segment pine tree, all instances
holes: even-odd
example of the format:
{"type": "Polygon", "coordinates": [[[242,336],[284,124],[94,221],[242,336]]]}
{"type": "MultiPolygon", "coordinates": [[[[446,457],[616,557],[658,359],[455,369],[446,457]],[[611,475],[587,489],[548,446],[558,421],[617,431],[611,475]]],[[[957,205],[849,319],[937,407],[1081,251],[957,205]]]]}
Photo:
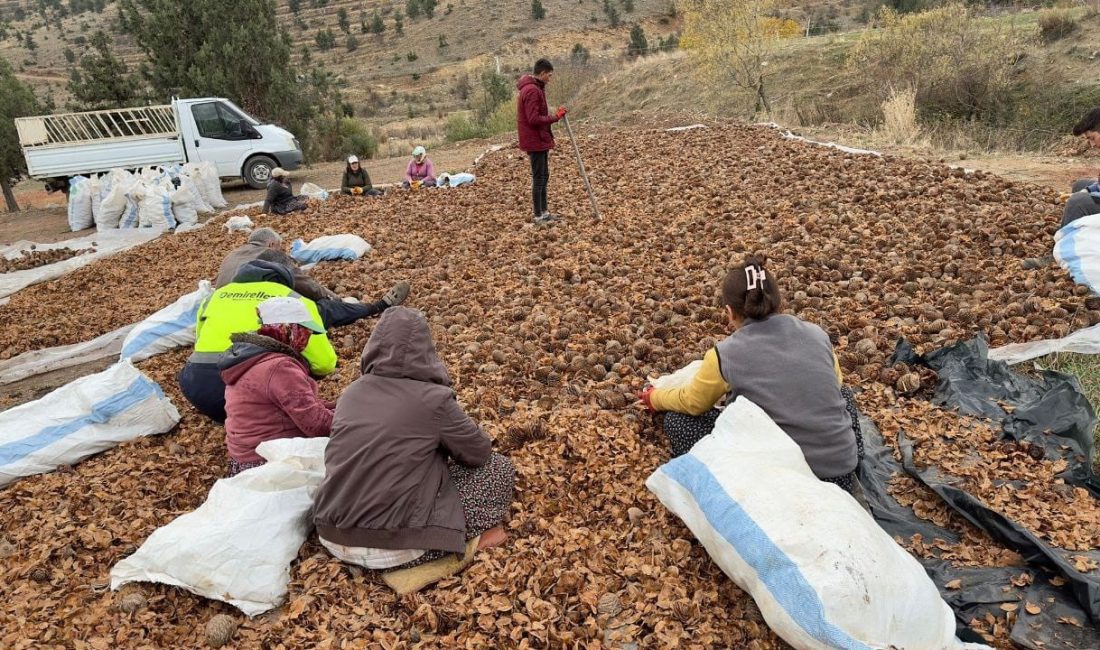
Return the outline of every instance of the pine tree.
{"type": "Polygon", "coordinates": [[[370,31],[375,34],[382,34],[385,29],[385,24],[378,10],[376,9],[373,15],[370,27],[370,31]]]}
{"type": "Polygon", "coordinates": [[[72,108],[76,110],[96,110],[127,107],[134,104],[140,95],[138,82],[130,73],[126,64],[112,53],[113,43],[109,36],[101,30],[94,35],[90,42],[90,51],[82,56],[76,69],[71,72],[68,90],[73,99],[72,108]]]}
{"type": "Polygon", "coordinates": [[[191,0],[184,4],[176,0],[119,0],[121,22],[147,58],[142,72],[155,96],[163,100],[174,94],[181,96],[220,96],[230,98],[254,116],[279,122],[308,144],[312,122],[321,115],[334,111],[340,93],[322,72],[298,70],[290,62],[291,40],[279,22],[273,0],[238,0],[228,3],[218,0],[191,0]]]}
{"type": "Polygon", "coordinates": [[[632,56],[644,56],[648,51],[648,42],[642,27],[636,24],[631,30],[630,35],[630,40],[628,46],[628,54],[632,56]]]}
{"type": "Polygon", "coordinates": [[[301,8],[301,0],[288,0],[288,7],[295,16],[299,15],[301,8]]]}
{"type": "Polygon", "coordinates": [[[403,16],[401,12],[397,11],[394,16],[395,26],[395,30],[396,34],[400,36],[404,34],[403,27],[403,16]]]}
{"type": "Polygon", "coordinates": [[[350,34],[350,25],[348,13],[345,7],[341,7],[338,11],[338,15],[337,19],[339,28],[346,34],[350,34]]]}
{"type": "Polygon", "coordinates": [[[11,187],[26,171],[25,163],[14,121],[18,117],[34,114],[38,109],[36,100],[30,88],[17,79],[9,63],[0,57],[0,187],[9,212],[19,212],[19,207],[11,187]]]}
{"type": "Polygon", "coordinates": [[[434,12],[437,5],[437,0],[420,0],[421,8],[426,16],[430,18],[434,17],[434,12]]]}
{"type": "Polygon", "coordinates": [[[406,5],[406,12],[410,20],[415,20],[420,15],[421,9],[420,0],[407,0],[406,5]]]}
{"type": "Polygon", "coordinates": [[[348,34],[345,45],[348,52],[352,52],[358,49],[358,40],[353,34],[348,34]]]}
{"type": "Polygon", "coordinates": [[[531,5],[531,15],[534,20],[540,20],[544,19],[546,15],[546,11],[541,1],[542,0],[532,0],[531,5]]]}

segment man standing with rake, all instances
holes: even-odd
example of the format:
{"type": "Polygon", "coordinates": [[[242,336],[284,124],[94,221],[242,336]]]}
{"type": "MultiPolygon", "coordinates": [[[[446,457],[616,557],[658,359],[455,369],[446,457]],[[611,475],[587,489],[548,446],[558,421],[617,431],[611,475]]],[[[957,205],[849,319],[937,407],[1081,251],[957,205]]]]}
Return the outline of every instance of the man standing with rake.
{"type": "Polygon", "coordinates": [[[559,107],[555,115],[549,114],[545,92],[545,87],[553,75],[553,66],[547,59],[539,59],[534,65],[532,74],[522,76],[517,83],[519,94],[517,105],[517,128],[520,149],[528,153],[532,171],[532,195],[535,224],[540,225],[559,219],[556,215],[551,214],[548,209],[547,189],[549,177],[549,152],[555,144],[551,128],[552,124],[564,118],[567,112],[565,107],[559,107]]]}

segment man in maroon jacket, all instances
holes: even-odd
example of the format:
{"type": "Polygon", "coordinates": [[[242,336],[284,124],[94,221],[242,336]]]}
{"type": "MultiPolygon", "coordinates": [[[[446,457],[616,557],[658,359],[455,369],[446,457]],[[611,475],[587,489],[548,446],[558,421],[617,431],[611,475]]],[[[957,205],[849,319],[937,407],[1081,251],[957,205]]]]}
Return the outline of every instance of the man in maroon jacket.
{"type": "Polygon", "coordinates": [[[532,186],[534,218],[536,224],[543,224],[558,218],[548,211],[547,187],[549,178],[548,153],[554,146],[554,138],[550,126],[564,117],[567,111],[565,107],[559,107],[555,115],[549,115],[544,88],[553,76],[553,66],[547,59],[540,59],[534,65],[533,74],[522,76],[517,83],[519,94],[517,105],[517,127],[520,149],[528,153],[532,170],[532,186]]]}

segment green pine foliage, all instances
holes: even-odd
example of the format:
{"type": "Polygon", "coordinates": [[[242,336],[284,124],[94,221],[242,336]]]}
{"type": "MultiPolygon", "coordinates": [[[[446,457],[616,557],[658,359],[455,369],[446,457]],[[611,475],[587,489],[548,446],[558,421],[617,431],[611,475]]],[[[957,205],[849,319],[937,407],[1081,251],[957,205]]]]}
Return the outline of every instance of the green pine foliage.
{"type": "Polygon", "coordinates": [[[16,78],[14,70],[6,60],[0,57],[0,185],[8,210],[12,212],[18,211],[19,207],[11,190],[12,185],[26,172],[25,162],[14,121],[18,117],[36,114],[38,107],[35,98],[29,87],[16,78]]]}
{"type": "Polygon", "coordinates": [[[320,68],[300,69],[291,65],[291,38],[279,23],[274,0],[239,0],[229,3],[218,0],[119,0],[120,23],[147,57],[141,73],[151,89],[153,101],[165,101],[173,95],[185,97],[220,96],[230,99],[255,116],[280,123],[298,136],[309,157],[317,153],[309,144],[315,134],[314,124],[320,117],[338,113],[341,102],[338,79],[320,68]]]}
{"type": "Polygon", "coordinates": [[[89,44],[90,48],[80,59],[78,66],[71,71],[68,90],[72,98],[70,108],[74,110],[99,110],[113,108],[122,108],[136,104],[141,97],[140,82],[129,70],[125,62],[114,55],[112,39],[102,29],[92,37],[89,44]]]}

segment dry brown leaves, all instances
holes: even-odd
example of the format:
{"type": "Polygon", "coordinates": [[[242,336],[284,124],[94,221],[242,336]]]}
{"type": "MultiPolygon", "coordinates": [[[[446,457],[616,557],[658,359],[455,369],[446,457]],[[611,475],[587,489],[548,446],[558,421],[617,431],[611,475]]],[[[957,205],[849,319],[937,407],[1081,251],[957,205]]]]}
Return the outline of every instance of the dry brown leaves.
{"type": "Polygon", "coordinates": [[[0,257],[0,273],[6,273],[34,268],[66,260],[78,255],[94,252],[95,248],[89,248],[77,250],[69,248],[63,248],[43,250],[36,250],[34,247],[11,259],[0,257]]]}
{"type": "MultiPolygon", "coordinates": [[[[680,133],[614,131],[582,140],[585,158],[599,162],[593,175],[605,222],[591,223],[582,183],[566,156],[556,154],[550,200],[566,222],[538,230],[529,224],[529,167],[525,156],[511,149],[487,157],[469,189],[399,193],[377,200],[334,199],[287,218],[252,218],[294,239],[351,231],[376,247],[365,261],[320,265],[313,274],[335,290],[371,298],[401,278],[414,284],[409,304],[426,312],[463,404],[510,453],[520,475],[509,544],[486,551],[467,572],[421,594],[398,599],[372,575],[342,566],[310,539],[293,569],[288,607],[240,624],[231,642],[240,647],[622,647],[782,647],[748,597],[722,575],[685,529],[644,489],[643,480],[666,456],[651,419],[629,406],[644,377],[678,368],[726,334],[715,295],[727,267],[748,252],[766,251],[795,313],[828,329],[851,381],[875,386],[896,336],[928,346],[986,331],[996,343],[1054,336],[1100,319],[1058,269],[1022,272],[1018,259],[1045,254],[1059,215],[1049,190],[916,162],[856,156],[783,140],[768,129],[729,127],[680,133]]],[[[189,410],[174,379],[188,351],[177,351],[140,364],[178,404],[184,419],[174,434],[123,445],[65,471],[23,480],[5,489],[0,524],[13,552],[0,567],[0,647],[199,646],[210,618],[234,610],[168,587],[141,586],[145,603],[103,590],[110,567],[158,527],[200,504],[224,468],[223,431],[189,410]]],[[[214,274],[223,255],[245,237],[224,232],[219,220],[197,232],[170,236],[18,293],[1,309],[0,358],[43,347],[82,341],[148,315],[214,274]]],[[[362,322],[333,333],[342,365],[320,389],[330,399],[357,376],[359,355],[374,322],[362,322]]],[[[907,427],[929,414],[913,410],[895,417],[907,427]]]]}
{"type": "MultiPolygon", "coordinates": [[[[1066,470],[1066,460],[1034,458],[1027,445],[1003,440],[1002,434],[984,422],[937,408],[923,400],[898,399],[895,410],[883,412],[876,420],[887,440],[893,445],[899,428],[913,441],[914,459],[919,466],[935,465],[947,474],[962,479],[961,487],[977,497],[990,507],[1006,515],[1057,547],[1070,551],[1087,551],[1100,548],[1100,504],[1083,489],[1067,485],[1056,475],[1066,470]]],[[[1087,561],[1081,570],[1091,570],[1087,561]]]]}

